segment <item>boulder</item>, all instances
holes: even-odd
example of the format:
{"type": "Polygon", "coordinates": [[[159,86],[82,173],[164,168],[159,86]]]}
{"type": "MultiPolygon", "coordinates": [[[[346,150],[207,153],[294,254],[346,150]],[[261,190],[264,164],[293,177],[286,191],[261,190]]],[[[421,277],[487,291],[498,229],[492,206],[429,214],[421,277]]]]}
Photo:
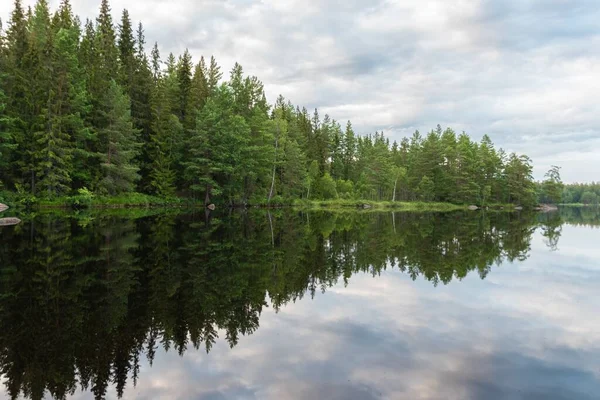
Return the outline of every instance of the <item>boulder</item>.
{"type": "Polygon", "coordinates": [[[363,204],[362,208],[365,209],[370,209],[373,207],[369,204],[363,204]]]}
{"type": "Polygon", "coordinates": [[[558,207],[554,205],[546,204],[541,204],[540,206],[536,208],[536,210],[544,212],[548,212],[557,211],[558,209],[558,207]]]}
{"type": "Polygon", "coordinates": [[[208,207],[207,208],[212,211],[214,211],[216,208],[215,204],[210,204],[206,206],[208,207]]]}
{"type": "Polygon", "coordinates": [[[519,211],[523,210],[523,207],[521,206],[517,206],[513,208],[515,209],[513,210],[519,211]]]}
{"type": "Polygon", "coordinates": [[[7,205],[0,203],[0,212],[2,212],[8,209],[9,207],[7,205]]]}
{"type": "Polygon", "coordinates": [[[17,218],[0,218],[0,226],[12,226],[21,223],[21,220],[17,218]]]}
{"type": "Polygon", "coordinates": [[[468,210],[474,211],[479,210],[479,207],[475,205],[470,205],[469,207],[468,205],[468,210]]]}

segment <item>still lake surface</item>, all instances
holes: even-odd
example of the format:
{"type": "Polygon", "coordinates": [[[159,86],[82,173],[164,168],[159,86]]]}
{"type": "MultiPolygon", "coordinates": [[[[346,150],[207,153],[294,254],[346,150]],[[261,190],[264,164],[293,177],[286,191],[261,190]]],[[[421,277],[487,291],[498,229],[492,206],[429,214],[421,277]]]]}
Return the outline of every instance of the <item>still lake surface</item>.
{"type": "Polygon", "coordinates": [[[24,216],[21,226],[0,229],[0,372],[5,387],[0,388],[0,398],[149,399],[529,399],[600,399],[600,214],[595,210],[569,209],[547,214],[489,213],[429,213],[250,211],[245,213],[180,215],[116,211],[100,214],[24,216]]]}

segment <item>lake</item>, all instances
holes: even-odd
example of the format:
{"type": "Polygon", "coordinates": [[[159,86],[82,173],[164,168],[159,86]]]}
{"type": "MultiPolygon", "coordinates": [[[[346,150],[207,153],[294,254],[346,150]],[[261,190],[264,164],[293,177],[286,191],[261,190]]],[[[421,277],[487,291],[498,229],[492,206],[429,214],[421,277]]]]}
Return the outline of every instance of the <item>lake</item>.
{"type": "Polygon", "coordinates": [[[592,209],[567,209],[548,214],[464,212],[440,214],[432,213],[259,211],[185,214],[118,210],[100,213],[24,215],[20,226],[0,228],[0,371],[5,388],[0,388],[0,398],[149,399],[482,399],[600,399],[600,213],[592,209]]]}

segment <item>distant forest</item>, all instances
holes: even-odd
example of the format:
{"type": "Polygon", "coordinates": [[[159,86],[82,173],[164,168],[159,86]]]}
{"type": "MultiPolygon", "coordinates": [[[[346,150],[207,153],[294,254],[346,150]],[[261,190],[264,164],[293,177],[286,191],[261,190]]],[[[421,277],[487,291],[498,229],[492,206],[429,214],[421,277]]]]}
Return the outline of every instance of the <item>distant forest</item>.
{"type": "Polygon", "coordinates": [[[83,22],[73,14],[69,0],[64,0],[53,14],[46,0],[39,0],[33,9],[26,9],[16,0],[6,29],[0,29],[0,177],[4,190],[48,199],[84,193],[109,196],[137,192],[164,197],[187,197],[225,204],[285,203],[295,199],[354,199],[400,201],[434,201],[467,204],[511,203],[529,206],[541,199],[560,203],[563,191],[557,167],[550,171],[543,185],[534,183],[531,160],[526,156],[497,150],[488,136],[476,143],[467,134],[440,127],[424,134],[418,132],[393,144],[381,133],[357,135],[350,121],[343,124],[330,117],[295,106],[280,95],[274,106],[267,103],[262,82],[257,77],[245,75],[241,65],[235,63],[226,80],[214,57],[193,61],[188,51],[177,57],[171,53],[162,59],[157,43],[147,55],[143,25],[134,26],[126,9],[117,24],[113,22],[108,1],[102,0],[98,18],[83,22]]]}

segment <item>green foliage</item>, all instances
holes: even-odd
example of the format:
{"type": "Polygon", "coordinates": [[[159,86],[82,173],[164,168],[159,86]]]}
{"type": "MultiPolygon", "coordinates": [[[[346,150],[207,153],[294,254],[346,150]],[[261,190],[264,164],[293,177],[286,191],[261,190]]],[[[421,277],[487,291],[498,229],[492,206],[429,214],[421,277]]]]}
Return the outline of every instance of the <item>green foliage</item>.
{"type": "Polygon", "coordinates": [[[582,194],[581,198],[581,202],[586,205],[598,205],[599,201],[599,197],[596,193],[589,191],[587,191],[582,194]]]}
{"type": "MultiPolygon", "coordinates": [[[[573,184],[564,184],[561,196],[561,202],[565,204],[594,204],[594,194],[600,199],[600,183],[596,182],[593,182],[586,184],[577,183],[573,184]]],[[[542,196],[539,201],[543,202],[544,198],[542,196]]]]}
{"type": "Polygon", "coordinates": [[[132,163],[137,154],[139,146],[136,137],[137,133],[133,126],[130,111],[129,99],[113,79],[106,97],[106,116],[107,126],[99,132],[100,141],[103,152],[101,156],[101,164],[104,175],[99,184],[99,191],[113,195],[133,191],[137,179],[139,179],[138,167],[132,163]]]}
{"type": "Polygon", "coordinates": [[[92,191],[84,187],[77,190],[77,194],[68,198],[69,205],[73,208],[87,208],[91,206],[95,197],[92,191]]]}
{"type": "Polygon", "coordinates": [[[324,200],[335,199],[338,197],[337,189],[335,180],[331,176],[329,173],[325,173],[319,180],[317,184],[317,189],[315,195],[317,197],[324,200]]]}
{"type": "Polygon", "coordinates": [[[418,186],[417,191],[421,200],[426,201],[432,201],[435,196],[435,185],[432,179],[431,180],[428,176],[424,176],[418,186]]]}
{"type": "Polygon", "coordinates": [[[545,200],[546,200],[550,203],[556,204],[561,202],[562,197],[563,185],[560,175],[560,167],[552,166],[550,170],[545,175],[546,178],[542,184],[543,195],[545,200]]]}
{"type": "Polygon", "coordinates": [[[336,181],[336,186],[337,192],[340,198],[347,199],[352,199],[354,196],[354,186],[353,181],[340,179],[341,180],[336,181]]]}

